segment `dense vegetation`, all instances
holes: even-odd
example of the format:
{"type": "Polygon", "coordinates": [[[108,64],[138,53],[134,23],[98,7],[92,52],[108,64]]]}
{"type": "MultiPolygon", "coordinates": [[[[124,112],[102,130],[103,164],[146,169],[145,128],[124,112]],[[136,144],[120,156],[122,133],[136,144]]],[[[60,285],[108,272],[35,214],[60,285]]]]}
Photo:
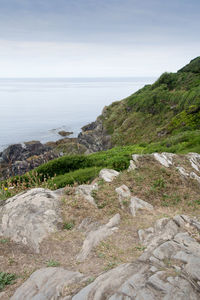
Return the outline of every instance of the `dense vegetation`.
{"type": "Polygon", "coordinates": [[[155,83],[151,85],[147,85],[129,97],[119,102],[115,102],[108,106],[106,113],[102,117],[103,122],[108,132],[112,137],[112,142],[114,146],[132,144],[143,142],[151,142],[158,141],[163,138],[185,131],[200,129],[200,57],[198,57],[176,73],[163,73],[155,83]]]}

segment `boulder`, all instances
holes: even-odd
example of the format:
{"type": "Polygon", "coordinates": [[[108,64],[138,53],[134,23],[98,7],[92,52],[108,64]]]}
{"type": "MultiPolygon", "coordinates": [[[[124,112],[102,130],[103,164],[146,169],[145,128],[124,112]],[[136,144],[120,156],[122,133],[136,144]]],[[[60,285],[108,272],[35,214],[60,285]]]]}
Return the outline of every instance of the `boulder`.
{"type": "Polygon", "coordinates": [[[119,224],[120,220],[120,216],[121,215],[117,214],[115,216],[111,218],[109,222],[106,224],[101,226],[96,230],[91,231],[87,236],[84,242],[81,250],[77,257],[77,260],[80,261],[84,261],[88,256],[94,247],[95,247],[103,240],[114,233],[118,228],[119,227],[115,227],[119,224]]]}
{"type": "Polygon", "coordinates": [[[0,235],[11,238],[14,242],[19,242],[32,248],[37,252],[39,252],[39,245],[41,241],[51,233],[57,231],[59,226],[62,222],[60,217],[58,195],[55,193],[49,190],[41,188],[36,188],[17,195],[7,200],[3,206],[0,206],[0,235]]]}
{"type": "Polygon", "coordinates": [[[118,195],[119,202],[122,209],[124,209],[124,206],[123,201],[127,201],[130,202],[131,193],[129,189],[126,185],[123,184],[123,185],[115,189],[115,190],[118,195]]]}
{"type": "Polygon", "coordinates": [[[79,195],[83,196],[84,199],[96,207],[98,206],[96,205],[94,197],[92,195],[92,191],[97,191],[98,189],[98,184],[96,183],[94,184],[89,185],[83,184],[85,185],[79,185],[76,189],[76,194],[79,195]]]}
{"type": "Polygon", "coordinates": [[[118,176],[119,176],[120,173],[112,169],[102,169],[99,174],[99,177],[103,179],[103,180],[107,182],[111,182],[118,176]]]}

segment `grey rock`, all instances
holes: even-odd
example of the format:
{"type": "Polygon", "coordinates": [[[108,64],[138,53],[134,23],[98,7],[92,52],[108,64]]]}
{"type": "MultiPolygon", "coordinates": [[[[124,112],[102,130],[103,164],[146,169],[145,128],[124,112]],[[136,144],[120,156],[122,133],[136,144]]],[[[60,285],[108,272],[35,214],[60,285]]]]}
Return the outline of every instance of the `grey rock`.
{"type": "Polygon", "coordinates": [[[193,168],[197,171],[200,172],[200,154],[196,153],[189,153],[187,156],[187,157],[189,160],[192,167],[193,168]]]}
{"type": "Polygon", "coordinates": [[[55,268],[51,267],[49,268],[45,268],[38,270],[32,274],[28,280],[18,288],[14,294],[11,298],[11,300],[53,300],[64,299],[65,290],[68,286],[76,284],[83,280],[84,276],[78,272],[74,272],[66,270],[62,268],[55,268]]]}
{"type": "Polygon", "coordinates": [[[79,230],[82,232],[89,233],[90,231],[97,230],[99,228],[100,224],[98,221],[93,221],[91,218],[87,217],[89,218],[84,218],[78,227],[78,231],[79,230]]]}
{"type": "Polygon", "coordinates": [[[107,132],[103,125],[102,119],[98,118],[97,119],[97,120],[83,127],[82,126],[82,131],[78,136],[78,142],[83,145],[87,148],[87,153],[90,153],[98,151],[106,150],[110,148],[111,148],[111,137],[107,132]]]}
{"type": "MultiPolygon", "coordinates": [[[[200,265],[199,244],[185,229],[189,225],[198,228],[192,224],[198,224],[198,221],[191,219],[186,216],[176,216],[171,219],[164,218],[157,221],[153,227],[144,231],[144,237],[142,238],[146,243],[147,249],[135,262],[120,265],[113,269],[98,276],[95,281],[83,288],[73,296],[62,294],[63,287],[69,286],[73,280],[85,280],[79,273],[75,275],[65,275],[55,283],[54,274],[49,274],[45,275],[35,272],[26,283],[22,284],[23,289],[19,288],[16,294],[20,298],[11,298],[11,300],[41,299],[68,300],[126,300],[130,299],[139,300],[200,300],[200,265]],[[29,298],[22,298],[19,289],[28,291],[29,298]],[[38,290],[34,295],[39,298],[32,298],[32,292],[38,290]],[[148,238],[151,234],[151,239],[148,238]]],[[[111,219],[107,225],[111,228],[115,225],[117,220],[111,219]]]]}
{"type": "Polygon", "coordinates": [[[155,159],[162,165],[168,168],[169,167],[173,165],[173,159],[175,156],[175,154],[164,152],[163,153],[159,154],[161,153],[154,153],[152,154],[155,159]]]}
{"type": "Polygon", "coordinates": [[[184,177],[186,177],[186,178],[190,176],[188,172],[182,167],[181,166],[177,166],[176,168],[180,174],[181,175],[184,177]]]}
{"type": "Polygon", "coordinates": [[[0,235],[11,238],[13,241],[22,243],[32,248],[37,252],[39,252],[39,245],[41,241],[51,233],[58,230],[59,226],[62,221],[60,217],[58,196],[53,192],[49,190],[40,188],[36,188],[22,193],[15,196],[7,200],[4,205],[0,207],[0,235]]]}
{"type": "Polygon", "coordinates": [[[137,167],[133,160],[130,160],[130,164],[128,170],[129,173],[131,171],[137,169],[137,167]]]}
{"type": "Polygon", "coordinates": [[[76,189],[76,194],[79,195],[83,196],[84,199],[96,207],[98,206],[96,205],[94,197],[92,195],[92,191],[97,191],[98,189],[98,184],[96,183],[94,184],[89,185],[83,184],[85,185],[79,185],[76,189]]]}
{"type": "Polygon", "coordinates": [[[119,227],[115,227],[119,224],[120,220],[120,216],[121,215],[117,214],[115,216],[111,218],[109,222],[105,225],[100,226],[97,230],[91,231],[86,238],[84,242],[81,250],[77,257],[77,260],[80,261],[84,261],[88,256],[94,247],[95,247],[103,240],[114,233],[118,228],[119,227]]]}
{"type": "Polygon", "coordinates": [[[190,174],[190,178],[197,180],[197,181],[200,185],[200,175],[199,177],[196,173],[192,172],[190,174]]]}
{"type": "Polygon", "coordinates": [[[7,178],[11,176],[19,175],[23,174],[50,160],[58,157],[58,155],[52,151],[50,147],[42,144],[38,141],[34,141],[30,142],[27,142],[23,144],[17,144],[11,145],[3,151],[0,155],[1,159],[0,160],[1,173],[0,176],[2,180],[7,178]]]}
{"type": "Polygon", "coordinates": [[[130,202],[130,211],[133,216],[135,216],[137,211],[138,209],[139,211],[139,209],[152,211],[153,210],[153,206],[145,201],[142,200],[136,197],[131,197],[130,202]]]}
{"type": "Polygon", "coordinates": [[[99,177],[103,179],[103,180],[107,182],[111,182],[118,176],[119,176],[120,173],[112,169],[102,169],[99,174],[99,177]]]}
{"type": "Polygon", "coordinates": [[[118,195],[119,202],[122,209],[124,208],[123,201],[128,201],[130,202],[131,193],[129,189],[126,185],[123,184],[123,185],[115,189],[115,190],[118,195]]]}

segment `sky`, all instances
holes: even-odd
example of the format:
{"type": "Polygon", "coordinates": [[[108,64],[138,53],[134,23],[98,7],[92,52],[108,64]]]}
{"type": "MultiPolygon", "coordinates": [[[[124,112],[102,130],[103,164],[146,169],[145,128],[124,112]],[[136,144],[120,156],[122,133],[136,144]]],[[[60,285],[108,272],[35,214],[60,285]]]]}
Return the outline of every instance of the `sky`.
{"type": "Polygon", "coordinates": [[[174,72],[194,58],[200,55],[200,40],[199,36],[200,26],[200,0],[194,0],[71,0],[0,0],[0,78],[11,77],[113,77],[158,76],[165,71],[174,72]]]}

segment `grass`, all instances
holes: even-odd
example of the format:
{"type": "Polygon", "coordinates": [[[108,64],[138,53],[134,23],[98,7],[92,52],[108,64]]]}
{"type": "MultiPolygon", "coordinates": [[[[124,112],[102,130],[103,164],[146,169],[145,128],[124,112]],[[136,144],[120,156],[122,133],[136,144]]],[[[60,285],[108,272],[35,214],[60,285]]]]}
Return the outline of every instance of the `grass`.
{"type": "Polygon", "coordinates": [[[199,72],[200,56],[197,59],[177,73],[163,73],[155,83],[151,85],[147,85],[132,95],[121,101],[113,103],[104,110],[104,114],[101,118],[105,128],[112,138],[112,142],[113,146],[121,145],[158,142],[168,136],[187,131],[200,130],[200,70],[199,72]]]}
{"type": "Polygon", "coordinates": [[[74,222],[64,222],[63,225],[63,229],[70,230],[72,230],[75,225],[74,222]]]}
{"type": "Polygon", "coordinates": [[[6,285],[10,285],[13,284],[15,279],[16,279],[16,275],[14,274],[4,272],[0,272],[0,291],[2,291],[6,285]]]}
{"type": "Polygon", "coordinates": [[[60,263],[58,261],[50,260],[48,262],[47,260],[46,266],[49,267],[56,267],[60,266],[60,263]]]}

